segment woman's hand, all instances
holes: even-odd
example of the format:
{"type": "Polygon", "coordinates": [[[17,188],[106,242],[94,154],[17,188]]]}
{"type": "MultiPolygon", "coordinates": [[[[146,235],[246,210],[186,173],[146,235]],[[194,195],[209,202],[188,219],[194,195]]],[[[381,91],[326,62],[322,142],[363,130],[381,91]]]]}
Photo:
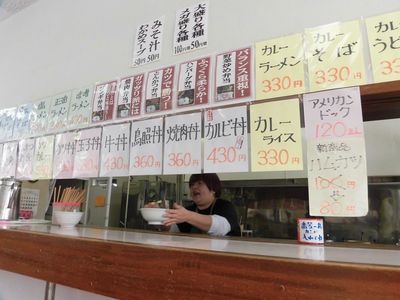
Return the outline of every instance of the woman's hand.
{"type": "Polygon", "coordinates": [[[167,209],[165,214],[163,215],[168,219],[164,221],[163,220],[163,225],[169,226],[173,224],[177,224],[185,222],[189,222],[191,211],[189,211],[182,206],[177,204],[178,203],[174,203],[173,207],[175,208],[173,209],[167,209]]]}

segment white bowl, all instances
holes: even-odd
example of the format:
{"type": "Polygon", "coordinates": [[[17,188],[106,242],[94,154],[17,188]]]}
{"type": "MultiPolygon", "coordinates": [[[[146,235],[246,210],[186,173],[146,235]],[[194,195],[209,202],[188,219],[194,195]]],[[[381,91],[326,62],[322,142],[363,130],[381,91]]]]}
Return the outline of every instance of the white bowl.
{"type": "Polygon", "coordinates": [[[141,208],[140,210],[143,218],[149,223],[147,224],[156,225],[161,225],[163,220],[165,220],[167,219],[162,216],[165,214],[166,209],[162,208],[141,208]]]}
{"type": "Polygon", "coordinates": [[[84,212],[79,212],[59,211],[55,211],[54,214],[56,222],[62,227],[65,228],[71,228],[78,224],[82,217],[83,213],[84,212]]]}

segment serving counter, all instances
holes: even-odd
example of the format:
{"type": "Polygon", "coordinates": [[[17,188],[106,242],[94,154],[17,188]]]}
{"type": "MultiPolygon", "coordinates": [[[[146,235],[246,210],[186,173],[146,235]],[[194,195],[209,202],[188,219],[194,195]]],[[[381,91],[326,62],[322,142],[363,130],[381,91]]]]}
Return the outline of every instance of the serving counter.
{"type": "Polygon", "coordinates": [[[293,299],[298,298],[311,299],[400,299],[400,248],[395,246],[378,248],[331,246],[301,245],[294,243],[287,243],[223,238],[217,239],[204,236],[188,236],[154,232],[132,231],[79,227],[69,230],[50,225],[1,225],[0,234],[0,269],[107,296],[122,299],[195,299],[200,298],[211,299],[215,298],[238,299],[293,299]]]}

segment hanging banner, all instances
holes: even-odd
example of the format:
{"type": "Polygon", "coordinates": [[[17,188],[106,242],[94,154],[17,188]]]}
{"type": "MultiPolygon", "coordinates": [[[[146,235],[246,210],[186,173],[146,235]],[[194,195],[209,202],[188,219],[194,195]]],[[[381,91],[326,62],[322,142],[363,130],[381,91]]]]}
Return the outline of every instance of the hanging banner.
{"type": "Polygon", "coordinates": [[[151,119],[132,123],[130,150],[130,164],[129,175],[157,175],[162,174],[162,153],[163,134],[164,130],[163,125],[163,118],[158,118],[156,119],[151,119]]]}
{"type": "Polygon", "coordinates": [[[383,15],[367,18],[365,22],[367,30],[372,69],[374,82],[396,81],[400,79],[400,56],[399,52],[400,46],[400,11],[397,11],[383,15]]]}
{"type": "Polygon", "coordinates": [[[252,52],[251,47],[241,49],[220,54],[218,54],[216,58],[215,77],[215,85],[214,89],[215,93],[214,97],[216,101],[229,100],[233,100],[250,97],[251,93],[252,65],[252,52]]]}
{"type": "Polygon", "coordinates": [[[163,31],[164,23],[164,15],[150,22],[139,25],[136,32],[136,36],[134,49],[133,60],[133,67],[138,67],[161,59],[162,44],[163,31]]]}
{"type": "Polygon", "coordinates": [[[204,173],[241,172],[248,172],[248,141],[247,106],[240,106],[238,107],[210,110],[206,111],[204,126],[204,173]]]}
{"type": "Polygon", "coordinates": [[[18,156],[18,160],[16,174],[16,178],[19,180],[29,180],[33,179],[33,166],[35,146],[35,139],[24,139],[19,141],[18,149],[19,147],[18,156]]]}
{"type": "Polygon", "coordinates": [[[191,114],[186,114],[173,116],[165,118],[165,130],[163,168],[165,174],[178,174],[201,173],[201,113],[193,113],[191,114]]]}
{"type": "Polygon", "coordinates": [[[30,127],[31,125],[31,134],[32,136],[36,136],[44,134],[47,130],[47,126],[48,122],[49,112],[51,104],[51,98],[47,98],[36,102],[33,104],[33,108],[30,127]]]}
{"type": "Polygon", "coordinates": [[[54,156],[53,169],[53,178],[60,179],[68,179],[73,177],[73,167],[76,144],[77,132],[67,132],[56,135],[55,140],[54,156]]]}
{"type": "Polygon", "coordinates": [[[187,62],[181,64],[179,69],[178,84],[178,89],[177,106],[182,107],[196,105],[207,104],[209,101],[209,93],[210,71],[210,57],[200,59],[187,62]]]}
{"type": "Polygon", "coordinates": [[[12,107],[14,108],[9,108],[0,110],[0,142],[8,141],[9,140],[13,138],[13,130],[17,108],[18,107],[12,107]]]}
{"type": "Polygon", "coordinates": [[[310,90],[315,91],[352,86],[358,86],[366,83],[366,77],[361,30],[359,20],[340,23],[335,23],[305,30],[306,52],[308,67],[310,90]]]}
{"type": "Polygon", "coordinates": [[[80,128],[84,127],[90,124],[91,120],[92,107],[93,87],[92,85],[80,88],[79,88],[72,91],[72,93],[69,110],[67,123],[69,129],[73,129],[80,128]]]}
{"type": "Polygon", "coordinates": [[[126,77],[121,79],[119,85],[119,90],[117,104],[117,119],[129,117],[139,116],[141,113],[141,108],[143,95],[144,81],[144,74],[140,74],[138,75],[126,77]]]}
{"type": "Polygon", "coordinates": [[[99,171],[99,161],[101,142],[101,136],[102,128],[92,128],[90,129],[82,130],[77,133],[75,155],[74,159],[73,178],[83,178],[98,177],[99,171]]]}
{"type": "Polygon", "coordinates": [[[256,43],[256,100],[279,97],[304,93],[305,89],[304,57],[303,42],[303,38],[302,34],[296,34],[288,36],[281,37],[256,43]]]}
{"type": "Polygon", "coordinates": [[[92,113],[92,123],[94,123],[111,120],[113,119],[114,109],[115,96],[117,85],[117,80],[113,80],[115,81],[110,81],[105,83],[97,84],[95,88],[93,100],[92,113]]]}
{"type": "Polygon", "coordinates": [[[147,74],[146,89],[145,112],[148,113],[152,113],[171,110],[172,108],[172,102],[174,79],[175,66],[171,66],[169,67],[150,72],[147,74]]]}
{"type": "Polygon", "coordinates": [[[67,129],[68,114],[70,103],[71,95],[71,91],[57,95],[52,98],[51,103],[48,120],[48,124],[47,131],[50,133],[61,131],[67,129]]]}
{"type": "Polygon", "coordinates": [[[103,128],[102,138],[101,155],[100,163],[101,161],[100,173],[99,177],[127,176],[129,168],[129,149],[130,127],[131,123],[129,123],[107,126],[103,128]]]}
{"type": "Polygon", "coordinates": [[[9,142],[11,143],[6,143],[4,144],[0,162],[0,178],[8,178],[15,177],[16,172],[17,160],[17,156],[18,142],[9,142]]]}
{"type": "Polygon", "coordinates": [[[278,171],[303,170],[302,145],[300,119],[299,99],[293,99],[263,103],[250,106],[251,162],[251,171],[278,171]]]}
{"type": "Polygon", "coordinates": [[[13,134],[13,138],[16,139],[20,139],[29,136],[30,132],[30,123],[33,106],[32,104],[23,104],[25,105],[20,105],[17,110],[14,125],[13,134]]]}
{"type": "Polygon", "coordinates": [[[198,49],[206,47],[208,44],[208,20],[209,2],[205,1],[189,7],[186,7],[176,12],[176,17],[174,35],[173,53],[174,55],[186,53],[198,49]]]}
{"type": "Polygon", "coordinates": [[[53,156],[54,136],[52,135],[50,136],[44,136],[36,138],[35,147],[34,157],[33,162],[33,179],[48,179],[52,178],[52,168],[53,156]]]}

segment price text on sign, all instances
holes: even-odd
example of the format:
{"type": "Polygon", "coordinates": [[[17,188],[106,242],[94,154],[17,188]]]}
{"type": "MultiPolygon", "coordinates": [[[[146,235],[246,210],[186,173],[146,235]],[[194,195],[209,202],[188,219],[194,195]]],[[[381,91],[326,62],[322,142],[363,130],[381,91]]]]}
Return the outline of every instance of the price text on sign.
{"type": "Polygon", "coordinates": [[[207,159],[208,160],[213,162],[213,164],[218,164],[233,163],[242,161],[246,161],[247,158],[245,154],[239,154],[235,147],[231,146],[230,147],[226,147],[220,146],[222,147],[213,147],[210,153],[208,154],[207,159]]]}
{"type": "Polygon", "coordinates": [[[78,166],[78,171],[83,172],[91,171],[93,170],[97,171],[98,170],[98,166],[94,161],[93,159],[89,158],[88,159],[82,160],[78,166]]]}
{"type": "Polygon", "coordinates": [[[160,167],[161,164],[160,161],[155,158],[155,156],[151,155],[141,155],[139,156],[135,156],[134,159],[134,168],[140,168],[144,169],[147,168],[160,167]]]}
{"type": "Polygon", "coordinates": [[[333,67],[326,70],[318,70],[314,73],[315,77],[315,83],[318,84],[326,84],[327,82],[332,83],[343,82],[347,81],[351,79],[362,79],[364,75],[360,72],[352,72],[349,66],[343,66],[341,67],[333,67]]]}
{"type": "Polygon", "coordinates": [[[168,154],[168,165],[171,167],[184,167],[195,166],[199,166],[200,162],[198,161],[200,160],[192,159],[192,154],[188,152],[184,153],[179,152],[177,153],[172,153],[168,154]]]}
{"type": "Polygon", "coordinates": [[[257,164],[263,166],[270,165],[274,166],[275,165],[286,165],[290,162],[293,164],[297,164],[301,161],[299,157],[290,157],[289,152],[288,150],[284,149],[276,150],[278,149],[264,149],[257,152],[258,158],[257,164]]]}
{"type": "Polygon", "coordinates": [[[287,90],[295,88],[301,88],[303,85],[303,81],[300,79],[293,80],[290,76],[284,76],[282,77],[275,77],[269,80],[263,80],[262,82],[263,86],[263,90],[261,90],[265,93],[276,92],[283,90],[287,90]]]}
{"type": "Polygon", "coordinates": [[[356,127],[348,127],[344,122],[338,121],[333,123],[327,122],[316,124],[315,131],[315,136],[317,139],[320,138],[336,138],[340,137],[349,136],[362,135],[362,131],[361,131],[356,127]]]}
{"type": "Polygon", "coordinates": [[[381,74],[386,76],[396,74],[400,74],[400,57],[389,60],[384,60],[380,62],[381,72],[381,74]]]}
{"type": "Polygon", "coordinates": [[[128,169],[128,163],[123,160],[125,159],[121,156],[117,156],[119,157],[110,157],[106,159],[105,164],[106,170],[110,171],[113,170],[123,170],[128,169]]]}

